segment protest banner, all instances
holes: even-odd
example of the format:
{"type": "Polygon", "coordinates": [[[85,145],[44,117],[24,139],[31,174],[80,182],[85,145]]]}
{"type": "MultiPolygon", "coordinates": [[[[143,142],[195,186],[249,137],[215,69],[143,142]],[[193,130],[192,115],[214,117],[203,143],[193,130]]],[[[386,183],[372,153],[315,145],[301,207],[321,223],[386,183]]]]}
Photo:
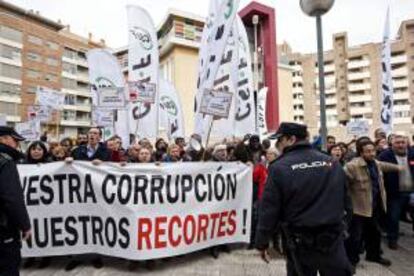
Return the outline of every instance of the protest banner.
{"type": "Polygon", "coordinates": [[[359,137],[369,135],[369,124],[367,120],[356,120],[358,121],[353,121],[348,123],[347,126],[347,131],[348,135],[351,135],[359,137]]]}
{"type": "Polygon", "coordinates": [[[62,109],[65,101],[65,95],[55,90],[49,88],[43,87],[38,87],[36,93],[36,99],[38,104],[42,106],[48,107],[53,109],[60,110],[62,109]]]}
{"type": "Polygon", "coordinates": [[[132,82],[128,82],[129,96],[130,102],[137,102],[150,104],[154,104],[156,101],[156,85],[153,83],[147,83],[139,81],[130,81],[132,82]]]}
{"type": "Polygon", "coordinates": [[[40,121],[32,121],[34,120],[20,123],[16,123],[16,124],[15,128],[17,132],[27,140],[30,141],[35,141],[39,139],[41,134],[41,132],[40,121]]]}
{"type": "Polygon", "coordinates": [[[76,161],[70,165],[60,162],[36,165],[18,165],[25,200],[32,224],[32,239],[24,242],[22,252],[24,257],[32,257],[94,253],[134,260],[154,259],[184,254],[217,245],[240,242],[249,243],[250,237],[252,187],[252,168],[241,163],[176,163],[162,164],[158,166],[154,164],[129,164],[124,167],[114,163],[106,163],[96,167],[89,162],[76,161]]]}
{"type": "Polygon", "coordinates": [[[226,91],[218,90],[205,90],[201,101],[200,108],[200,113],[203,114],[209,115],[220,118],[228,118],[231,104],[232,104],[232,98],[233,94],[226,91]]]}

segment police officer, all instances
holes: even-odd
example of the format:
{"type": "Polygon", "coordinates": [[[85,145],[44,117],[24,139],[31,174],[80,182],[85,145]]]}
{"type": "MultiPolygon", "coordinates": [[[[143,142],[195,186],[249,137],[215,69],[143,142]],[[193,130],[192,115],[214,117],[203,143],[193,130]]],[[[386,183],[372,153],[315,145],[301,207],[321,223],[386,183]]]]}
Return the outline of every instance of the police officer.
{"type": "Polygon", "coordinates": [[[21,153],[17,150],[20,141],[25,139],[12,128],[4,126],[0,126],[0,276],[11,276],[19,275],[19,267],[21,259],[20,249],[21,247],[21,238],[26,239],[30,238],[31,234],[31,229],[29,217],[24,203],[23,192],[21,185],[19,176],[15,162],[23,157],[21,153]]]}
{"type": "Polygon", "coordinates": [[[286,247],[287,257],[287,276],[317,275],[317,271],[322,275],[352,275],[352,269],[347,258],[344,247],[344,218],[346,213],[352,214],[346,192],[346,176],[340,164],[333,161],[331,157],[312,148],[308,141],[307,126],[293,123],[282,123],[277,132],[273,135],[278,141],[278,147],[283,153],[269,168],[269,174],[259,211],[259,219],[256,237],[256,247],[260,250],[262,258],[268,263],[268,244],[277,226],[281,227],[286,247]]]}

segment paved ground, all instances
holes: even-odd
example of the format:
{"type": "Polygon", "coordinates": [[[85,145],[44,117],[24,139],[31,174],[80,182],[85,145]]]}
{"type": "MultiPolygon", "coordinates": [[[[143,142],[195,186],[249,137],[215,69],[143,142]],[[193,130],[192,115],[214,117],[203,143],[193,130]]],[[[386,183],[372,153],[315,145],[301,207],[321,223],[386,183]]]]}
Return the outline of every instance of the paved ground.
{"type": "MultiPolygon", "coordinates": [[[[149,271],[145,267],[144,263],[138,263],[134,270],[130,272],[127,261],[112,259],[105,259],[105,267],[98,270],[88,265],[81,266],[69,273],[63,270],[66,259],[58,258],[48,269],[28,269],[22,270],[22,276],[54,276],[58,275],[83,276],[101,276],[118,275],[123,276],[140,274],[143,275],[149,275],[188,276],[192,275],[201,276],[213,275],[217,276],[266,275],[286,275],[285,263],[282,259],[277,257],[273,258],[270,264],[265,264],[258,256],[255,250],[250,251],[242,249],[236,249],[229,254],[223,252],[218,260],[214,259],[206,252],[200,252],[179,258],[172,258],[157,262],[154,269],[149,271]]],[[[384,246],[384,256],[390,258],[393,262],[392,267],[388,269],[372,263],[362,262],[357,269],[357,276],[409,276],[414,275],[414,238],[412,230],[405,224],[402,228],[404,235],[401,239],[401,249],[397,251],[390,251],[384,246]]]]}

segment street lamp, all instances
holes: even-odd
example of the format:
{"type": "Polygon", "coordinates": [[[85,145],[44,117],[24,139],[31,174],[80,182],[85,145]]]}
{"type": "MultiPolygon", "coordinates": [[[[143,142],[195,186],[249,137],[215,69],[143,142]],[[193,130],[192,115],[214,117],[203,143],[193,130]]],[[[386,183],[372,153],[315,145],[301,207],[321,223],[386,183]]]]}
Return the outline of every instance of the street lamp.
{"type": "Polygon", "coordinates": [[[326,110],[325,95],[324,67],[323,54],[322,22],[321,17],[331,9],[334,3],[334,0],[300,0],[300,5],[303,12],[309,16],[316,17],[317,35],[318,59],[319,82],[320,98],[320,117],[321,129],[320,133],[322,140],[322,149],[326,151],[327,139],[326,110]]]}

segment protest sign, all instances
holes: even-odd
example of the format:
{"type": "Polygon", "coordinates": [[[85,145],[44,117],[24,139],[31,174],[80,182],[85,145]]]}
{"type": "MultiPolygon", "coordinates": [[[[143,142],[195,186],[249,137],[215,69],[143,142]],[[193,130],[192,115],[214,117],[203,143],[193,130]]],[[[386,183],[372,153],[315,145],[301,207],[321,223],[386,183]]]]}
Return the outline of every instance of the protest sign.
{"type": "Polygon", "coordinates": [[[26,121],[28,122],[17,123],[15,128],[17,132],[27,140],[30,141],[34,141],[39,139],[40,137],[41,132],[40,121],[26,121]]]}
{"type": "Polygon", "coordinates": [[[133,102],[147,103],[154,104],[156,100],[156,85],[153,83],[147,83],[138,81],[134,81],[132,82],[128,82],[129,93],[130,97],[130,101],[133,102]]]}
{"type": "Polygon", "coordinates": [[[27,112],[27,116],[28,120],[34,120],[39,121],[42,123],[47,123],[50,121],[51,117],[51,111],[49,107],[47,106],[28,106],[27,112]]]}
{"type": "Polygon", "coordinates": [[[109,86],[111,87],[99,87],[97,88],[97,92],[98,106],[101,108],[110,108],[112,109],[121,108],[125,107],[126,103],[126,101],[124,95],[124,87],[115,87],[109,86]]]}
{"type": "Polygon", "coordinates": [[[92,116],[93,124],[97,126],[104,127],[113,127],[114,125],[114,110],[108,110],[96,108],[92,112],[92,116]]]}
{"type": "Polygon", "coordinates": [[[267,98],[268,88],[266,87],[261,88],[258,93],[258,98],[257,103],[258,101],[257,108],[257,123],[256,121],[257,129],[258,133],[260,137],[260,139],[264,139],[267,138],[268,134],[268,130],[266,120],[267,122],[266,114],[267,98]]]}
{"type": "Polygon", "coordinates": [[[360,137],[361,136],[365,136],[369,134],[369,126],[368,121],[364,120],[356,120],[358,121],[349,122],[347,125],[347,131],[349,135],[352,135],[360,137]]]}
{"type": "Polygon", "coordinates": [[[18,165],[25,200],[32,223],[32,240],[23,242],[23,257],[32,257],[94,253],[134,260],[153,259],[185,254],[215,245],[250,241],[252,187],[252,168],[241,163],[176,163],[162,164],[158,166],[154,164],[129,164],[124,167],[114,163],[106,163],[96,167],[89,162],[76,161],[70,165],[60,162],[37,165],[18,165]]]}
{"type": "Polygon", "coordinates": [[[61,110],[63,105],[64,105],[65,99],[65,95],[55,90],[48,88],[42,87],[38,87],[37,90],[36,95],[36,99],[39,105],[49,107],[53,109],[61,110]]]}
{"type": "Polygon", "coordinates": [[[230,109],[232,102],[232,98],[233,94],[225,91],[215,90],[205,90],[201,101],[200,108],[200,113],[208,115],[211,115],[215,117],[224,118],[228,118],[230,109]]]}

